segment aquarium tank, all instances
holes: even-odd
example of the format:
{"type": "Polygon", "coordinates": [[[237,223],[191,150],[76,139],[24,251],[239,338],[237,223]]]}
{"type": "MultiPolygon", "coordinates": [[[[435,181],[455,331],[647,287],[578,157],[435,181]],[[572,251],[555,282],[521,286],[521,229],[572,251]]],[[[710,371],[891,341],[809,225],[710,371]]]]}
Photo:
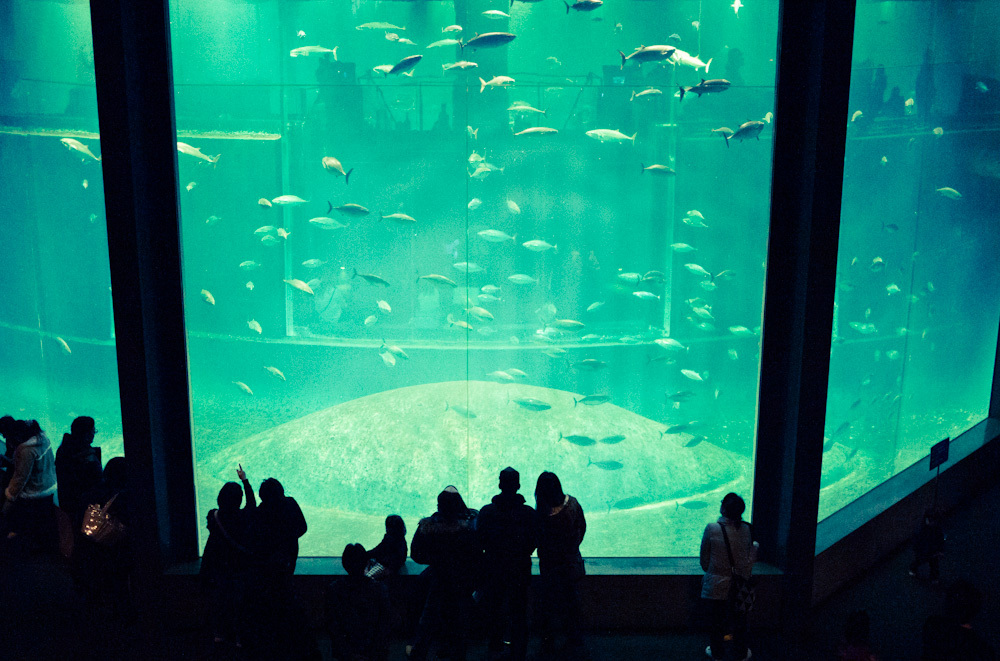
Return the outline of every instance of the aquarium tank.
{"type": "Polygon", "coordinates": [[[455,485],[470,507],[479,508],[498,492],[498,472],[509,464],[521,472],[522,492],[531,503],[538,473],[553,470],[584,507],[589,524],[582,551],[589,556],[693,556],[725,493],[736,490],[751,503],[760,334],[768,228],[778,3],[657,2],[251,2],[174,0],[169,3],[175,87],[183,267],[199,517],[213,506],[220,487],[242,464],[254,485],[273,475],[304,509],[310,528],[300,545],[303,555],[335,555],[348,542],[377,543],[387,514],[401,514],[412,532],[446,485],[455,485]]]}
{"type": "Polygon", "coordinates": [[[0,305],[0,414],[37,420],[56,448],[76,415],[94,417],[104,461],[123,454],[123,447],[102,175],[89,3],[11,1],[0,3],[0,237],[5,249],[0,265],[0,282],[4,289],[0,305]]]}
{"type": "MultiPolygon", "coordinates": [[[[995,51],[1000,8],[995,2],[858,2],[850,94],[836,290],[819,514],[821,520],[928,456],[931,446],[945,438],[957,439],[951,449],[952,460],[970,453],[983,440],[959,436],[988,416],[997,344],[1000,236],[996,232],[996,194],[1000,172],[1000,88],[995,51]]],[[[864,513],[867,519],[907,494],[890,486],[886,497],[864,513]]],[[[924,467],[921,482],[934,476],[924,467]]]]}

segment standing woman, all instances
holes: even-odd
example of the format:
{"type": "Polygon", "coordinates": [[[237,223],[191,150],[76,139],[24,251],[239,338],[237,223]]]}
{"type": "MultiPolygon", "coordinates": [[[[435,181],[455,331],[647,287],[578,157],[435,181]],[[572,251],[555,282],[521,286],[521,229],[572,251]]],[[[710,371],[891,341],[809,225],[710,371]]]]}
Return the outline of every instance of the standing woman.
{"type": "Polygon", "coordinates": [[[4,493],[5,499],[2,510],[5,519],[3,527],[9,540],[23,534],[41,550],[54,550],[58,539],[54,509],[54,499],[57,489],[54,454],[49,440],[35,420],[19,420],[12,424],[12,432],[16,442],[13,458],[14,468],[4,493]]]}
{"type": "Polygon", "coordinates": [[[538,557],[540,570],[541,604],[539,611],[539,625],[542,632],[542,654],[548,655],[555,651],[555,621],[561,614],[567,639],[566,646],[571,658],[585,655],[581,628],[578,583],[585,574],[584,561],[579,548],[587,531],[583,509],[575,498],[564,493],[559,479],[553,472],[544,471],[538,478],[535,491],[536,507],[539,519],[538,557]]]}
{"type": "Polygon", "coordinates": [[[710,644],[705,653],[713,659],[730,659],[736,661],[744,661],[751,658],[751,653],[747,645],[747,614],[739,612],[730,598],[730,590],[733,572],[748,580],[757,556],[758,544],[752,540],[752,532],[750,524],[743,521],[742,516],[746,508],[744,500],[735,493],[728,493],[722,500],[719,521],[707,525],[703,534],[700,551],[700,564],[705,573],[702,583],[702,597],[709,606],[711,615],[710,630],[710,644]],[[731,648],[731,656],[726,656],[727,647],[731,648]]]}

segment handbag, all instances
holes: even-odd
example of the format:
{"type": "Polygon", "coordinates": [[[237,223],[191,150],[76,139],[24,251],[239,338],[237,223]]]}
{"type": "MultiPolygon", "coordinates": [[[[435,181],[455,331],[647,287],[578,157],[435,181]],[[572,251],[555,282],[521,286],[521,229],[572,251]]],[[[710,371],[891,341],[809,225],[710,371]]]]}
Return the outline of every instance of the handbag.
{"type": "Polygon", "coordinates": [[[744,578],[735,571],[735,565],[729,540],[724,525],[719,523],[726,547],[731,569],[731,580],[728,598],[737,612],[748,613],[752,611],[756,596],[756,581],[755,577],[744,578]]]}
{"type": "Polygon", "coordinates": [[[119,518],[111,514],[109,510],[119,494],[116,493],[105,505],[95,504],[89,504],[85,510],[81,530],[85,536],[99,544],[109,547],[113,547],[119,544],[126,534],[126,528],[119,518]]]}

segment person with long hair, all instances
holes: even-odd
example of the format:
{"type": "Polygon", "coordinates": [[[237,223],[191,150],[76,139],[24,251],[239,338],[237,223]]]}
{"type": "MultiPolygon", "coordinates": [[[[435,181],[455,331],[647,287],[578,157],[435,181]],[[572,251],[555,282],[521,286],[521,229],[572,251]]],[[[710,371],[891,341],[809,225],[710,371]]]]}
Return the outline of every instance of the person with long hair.
{"type": "Polygon", "coordinates": [[[36,420],[16,420],[10,428],[16,444],[13,456],[14,467],[4,494],[5,500],[2,507],[4,520],[3,527],[9,540],[24,535],[42,550],[54,550],[58,539],[54,507],[54,497],[57,491],[54,453],[50,442],[36,420]]]}
{"type": "Polygon", "coordinates": [[[566,650],[570,657],[585,655],[582,628],[578,584],[586,572],[580,547],[586,532],[586,522],[583,509],[574,497],[564,493],[560,480],[553,472],[545,471],[539,475],[535,490],[536,511],[538,518],[538,548],[540,583],[540,607],[538,613],[538,624],[542,634],[542,656],[547,657],[555,651],[556,622],[561,614],[566,638],[566,650]]]}

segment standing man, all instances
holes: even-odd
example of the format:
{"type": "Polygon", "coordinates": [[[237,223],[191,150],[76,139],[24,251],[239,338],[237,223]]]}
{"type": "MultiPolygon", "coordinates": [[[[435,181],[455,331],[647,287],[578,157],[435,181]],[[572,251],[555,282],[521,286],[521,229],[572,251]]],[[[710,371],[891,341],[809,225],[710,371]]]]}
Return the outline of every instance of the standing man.
{"type": "Polygon", "coordinates": [[[492,498],[492,502],[481,509],[477,522],[480,544],[483,553],[483,573],[489,641],[490,660],[504,658],[503,649],[504,634],[509,632],[510,652],[509,658],[515,661],[525,661],[527,645],[527,593],[531,575],[531,556],[537,545],[537,515],[534,509],[525,504],[525,498],[518,493],[520,486],[518,471],[508,466],[500,472],[499,483],[500,493],[492,498]]]}

